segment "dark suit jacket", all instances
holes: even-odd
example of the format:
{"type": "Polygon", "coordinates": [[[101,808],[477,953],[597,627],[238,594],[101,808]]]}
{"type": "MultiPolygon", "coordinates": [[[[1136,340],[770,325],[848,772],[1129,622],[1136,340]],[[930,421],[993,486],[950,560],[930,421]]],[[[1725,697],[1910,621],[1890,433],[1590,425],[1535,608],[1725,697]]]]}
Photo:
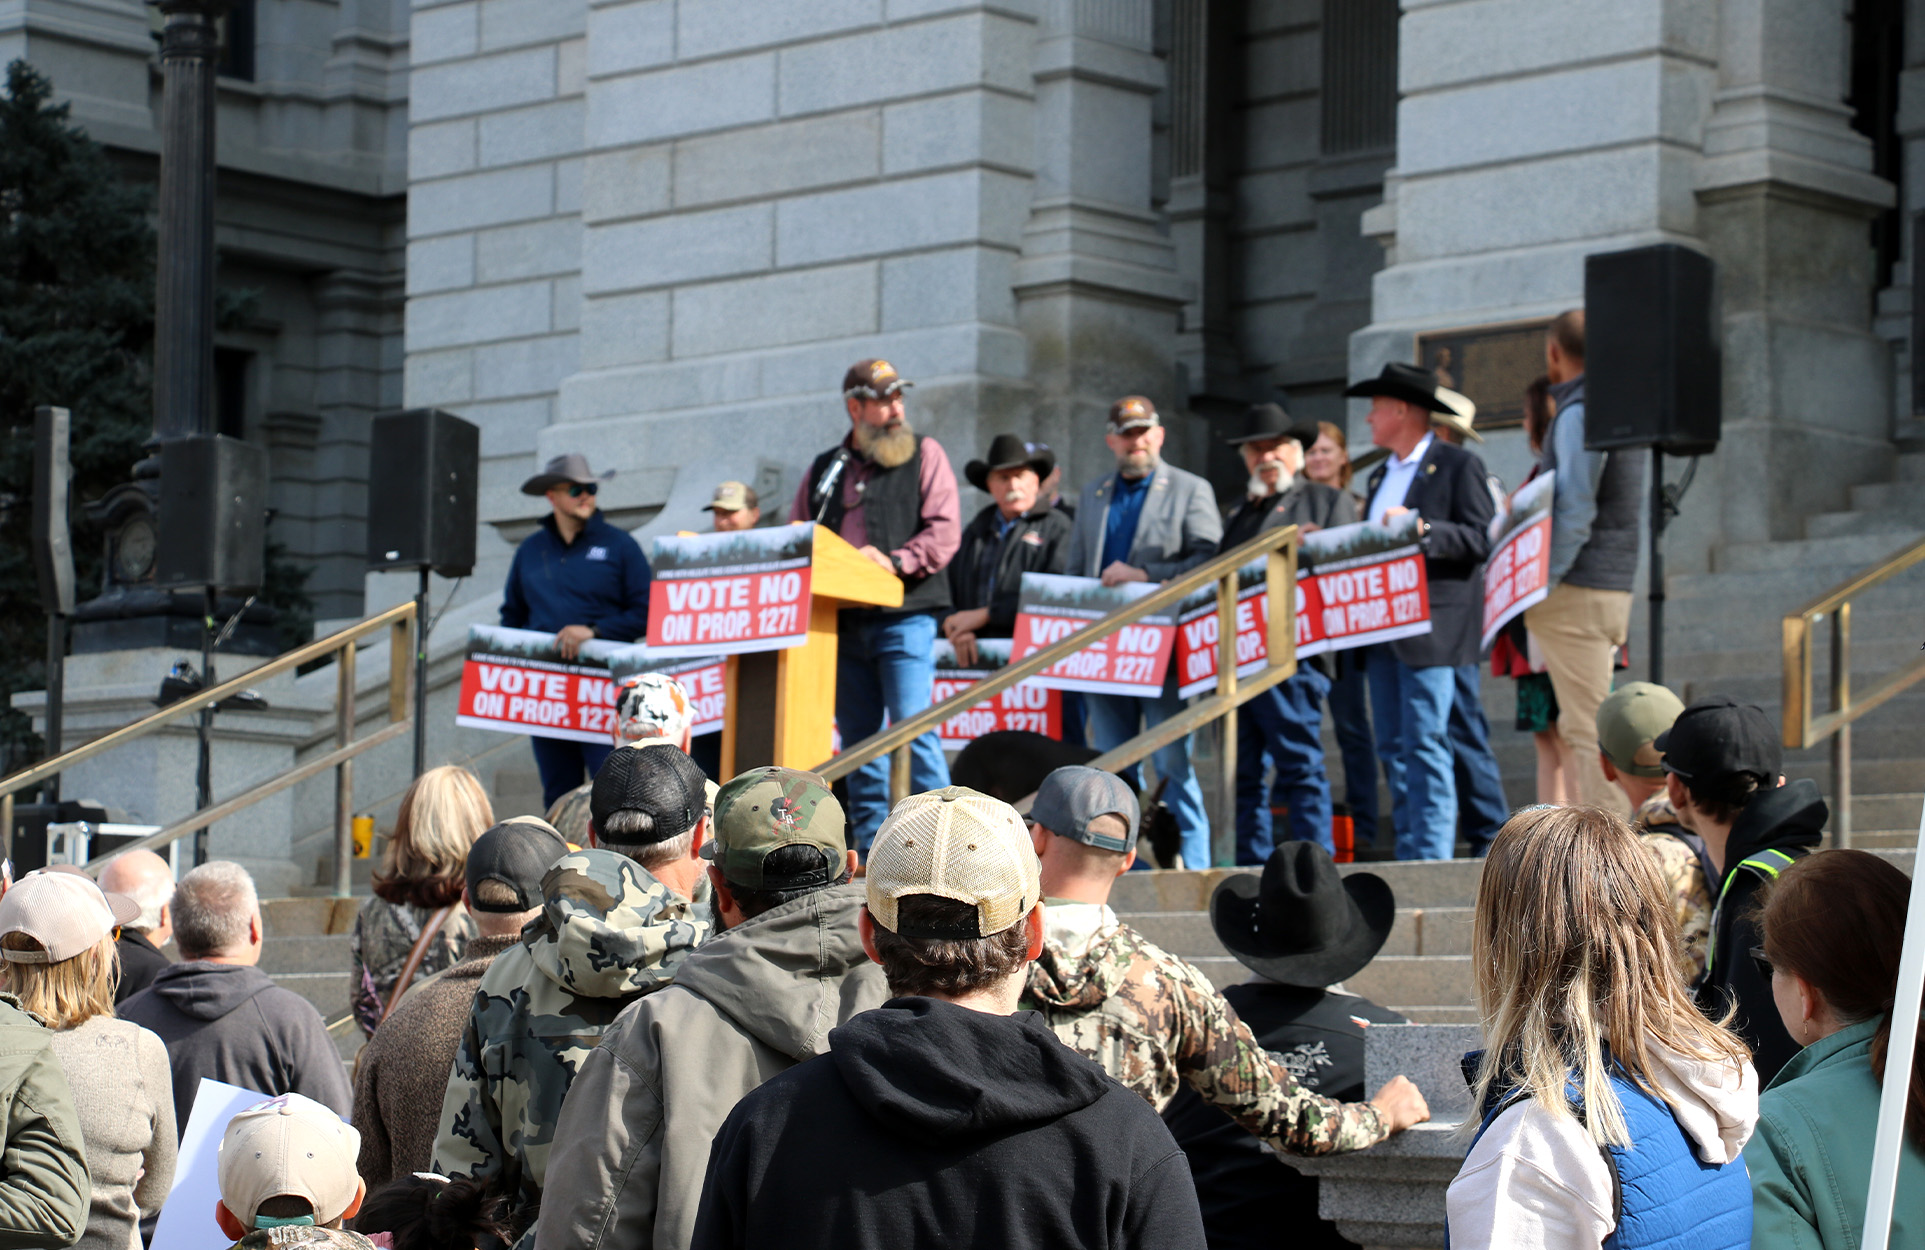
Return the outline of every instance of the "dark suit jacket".
{"type": "Polygon", "coordinates": [[[116,1005],[124,1002],[135,994],[148,987],[159,973],[172,966],[172,962],[156,948],[143,932],[124,926],[116,943],[121,969],[121,977],[115,996],[116,1005]]]}
{"type": "MultiPolygon", "coordinates": [[[[1489,526],[1495,512],[1483,462],[1474,454],[1434,436],[1403,502],[1426,520],[1430,529],[1424,543],[1432,625],[1431,633],[1389,643],[1400,662],[1415,667],[1476,663],[1480,657],[1483,601],[1483,567],[1490,548],[1489,526]]],[[[1387,462],[1374,469],[1365,492],[1366,501],[1373,500],[1387,470],[1387,462]]]]}

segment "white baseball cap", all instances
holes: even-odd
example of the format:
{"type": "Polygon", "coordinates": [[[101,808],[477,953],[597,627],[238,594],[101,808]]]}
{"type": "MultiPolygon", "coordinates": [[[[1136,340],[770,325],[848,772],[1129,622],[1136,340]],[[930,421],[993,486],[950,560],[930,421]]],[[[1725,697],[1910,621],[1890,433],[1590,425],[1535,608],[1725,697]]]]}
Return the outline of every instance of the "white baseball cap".
{"type": "Polygon", "coordinates": [[[0,957],[13,963],[50,964],[72,959],[97,945],[118,926],[130,924],[140,915],[139,905],[125,895],[104,893],[90,877],[77,869],[40,869],[25,875],[0,898],[0,938],[11,933],[23,933],[39,942],[41,950],[0,949],[0,957]]]}
{"type": "Polygon", "coordinates": [[[290,1093],[245,1109],[231,1118],[220,1144],[217,1171],[221,1202],[244,1228],[255,1228],[259,1205],[279,1195],[308,1200],[317,1226],[340,1218],[353,1203],[361,1185],[357,1168],[360,1134],[326,1106],[300,1095],[290,1093]]]}
{"type": "Polygon", "coordinates": [[[903,897],[929,894],[974,906],[977,913],[976,937],[988,937],[1019,923],[1041,898],[1039,865],[1027,824],[1010,804],[965,787],[953,786],[904,798],[880,825],[869,853],[865,881],[869,914],[881,927],[905,937],[948,938],[956,934],[906,931],[899,927],[897,903],[903,897]]]}

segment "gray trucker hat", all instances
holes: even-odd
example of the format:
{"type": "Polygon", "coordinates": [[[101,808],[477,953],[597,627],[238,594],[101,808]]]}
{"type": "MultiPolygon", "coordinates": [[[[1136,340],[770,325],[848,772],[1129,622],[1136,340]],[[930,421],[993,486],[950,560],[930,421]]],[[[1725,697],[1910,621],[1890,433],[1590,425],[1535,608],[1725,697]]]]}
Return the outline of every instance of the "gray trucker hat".
{"type": "Polygon", "coordinates": [[[1030,808],[1028,819],[1055,833],[1097,848],[1122,853],[1134,848],[1139,822],[1138,799],[1128,784],[1115,774],[1086,766],[1074,765],[1055,769],[1042,783],[1030,808]],[[1111,813],[1124,821],[1127,830],[1123,838],[1089,828],[1092,821],[1111,813]]]}

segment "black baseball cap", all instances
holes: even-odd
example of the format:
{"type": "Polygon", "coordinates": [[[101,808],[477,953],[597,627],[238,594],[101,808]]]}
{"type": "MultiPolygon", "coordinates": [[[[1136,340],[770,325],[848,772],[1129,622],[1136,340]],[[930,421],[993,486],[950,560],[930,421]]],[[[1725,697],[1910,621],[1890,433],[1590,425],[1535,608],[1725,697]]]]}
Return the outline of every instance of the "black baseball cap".
{"type": "Polygon", "coordinates": [[[671,745],[654,745],[643,748],[627,747],[612,751],[594,779],[590,800],[591,825],[600,843],[620,845],[643,845],[675,838],[691,830],[707,811],[703,772],[685,752],[671,745]],[[643,811],[654,819],[653,835],[635,840],[610,836],[606,831],[608,817],[625,810],[643,811]]]}
{"type": "Polygon", "coordinates": [[[1750,773],[1772,781],[1782,772],[1783,748],[1775,726],[1762,708],[1719,694],[1696,699],[1683,710],[1666,732],[1658,736],[1653,744],[1663,755],[1662,768],[1688,781],[1711,781],[1737,773],[1750,773]]]}
{"type": "Polygon", "coordinates": [[[464,874],[471,906],[479,912],[506,913],[526,912],[542,905],[543,899],[542,881],[547,869],[570,850],[562,836],[544,820],[525,816],[502,821],[484,832],[470,847],[464,874]],[[481,902],[480,884],[491,880],[509,888],[514,896],[512,902],[488,904],[481,902]]]}

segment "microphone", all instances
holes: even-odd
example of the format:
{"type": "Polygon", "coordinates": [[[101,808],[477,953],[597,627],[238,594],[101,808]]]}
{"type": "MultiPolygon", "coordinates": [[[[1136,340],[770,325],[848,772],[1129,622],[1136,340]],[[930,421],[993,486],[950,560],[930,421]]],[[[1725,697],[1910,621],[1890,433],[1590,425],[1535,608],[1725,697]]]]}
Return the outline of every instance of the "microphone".
{"type": "Polygon", "coordinates": [[[820,523],[849,457],[847,447],[838,449],[832,463],[826,470],[815,488],[814,499],[816,504],[815,521],[820,523]]]}

